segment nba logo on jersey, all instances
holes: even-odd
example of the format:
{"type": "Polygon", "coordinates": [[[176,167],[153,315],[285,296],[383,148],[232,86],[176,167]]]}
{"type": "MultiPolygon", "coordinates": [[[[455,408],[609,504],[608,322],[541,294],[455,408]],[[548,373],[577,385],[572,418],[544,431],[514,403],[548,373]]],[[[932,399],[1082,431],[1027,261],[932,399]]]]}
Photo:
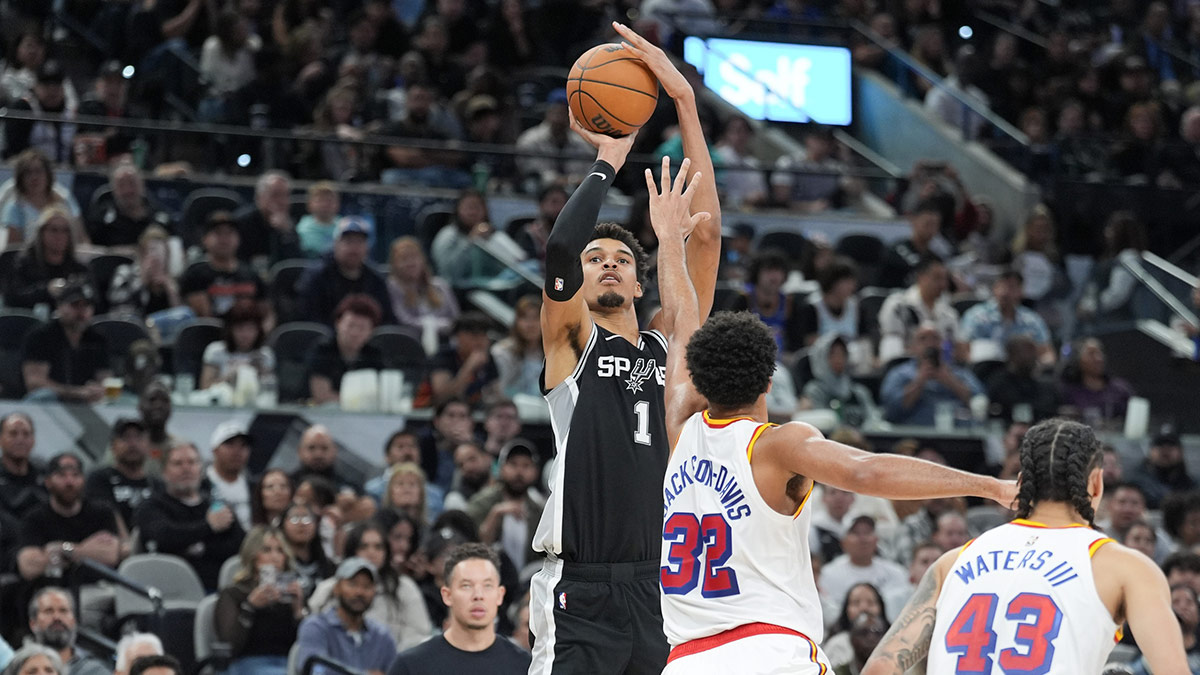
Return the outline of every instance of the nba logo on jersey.
{"type": "Polygon", "coordinates": [[[566,608],[567,597],[565,592],[560,592],[558,599],[559,608],[565,610],[566,608]]]}
{"type": "Polygon", "coordinates": [[[564,287],[564,279],[556,277],[554,280],[554,291],[562,291],[564,287]]]}

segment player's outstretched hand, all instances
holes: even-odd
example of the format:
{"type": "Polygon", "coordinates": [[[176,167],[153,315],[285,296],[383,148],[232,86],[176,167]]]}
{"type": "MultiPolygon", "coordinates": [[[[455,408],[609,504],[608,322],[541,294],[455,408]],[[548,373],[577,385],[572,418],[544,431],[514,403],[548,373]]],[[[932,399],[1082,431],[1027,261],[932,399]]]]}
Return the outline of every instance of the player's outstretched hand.
{"type": "Polygon", "coordinates": [[[1008,510],[1015,510],[1017,506],[1018,485],[1016,481],[1012,480],[998,480],[997,495],[992,499],[1008,510]]]}
{"type": "Polygon", "coordinates": [[[677,99],[683,96],[694,96],[694,91],[682,74],[674,65],[662,49],[654,45],[627,26],[614,21],[613,26],[616,31],[626,42],[625,49],[634,56],[643,61],[659,81],[668,95],[673,99],[677,99]]]}
{"type": "Polygon", "coordinates": [[[607,162],[619,171],[632,147],[637,135],[636,131],[624,137],[616,138],[592,131],[582,126],[569,108],[569,120],[571,129],[591,145],[597,149],[597,159],[601,159],[607,162]]]}
{"type": "Polygon", "coordinates": [[[669,236],[675,236],[676,230],[682,230],[682,237],[688,236],[697,225],[711,219],[711,214],[707,212],[690,213],[690,206],[697,187],[700,183],[698,171],[684,189],[685,181],[691,162],[689,158],[684,159],[673,182],[671,178],[670,157],[664,156],[662,162],[660,186],[656,186],[652,170],[647,167],[645,175],[649,196],[649,209],[652,227],[660,239],[669,236]]]}

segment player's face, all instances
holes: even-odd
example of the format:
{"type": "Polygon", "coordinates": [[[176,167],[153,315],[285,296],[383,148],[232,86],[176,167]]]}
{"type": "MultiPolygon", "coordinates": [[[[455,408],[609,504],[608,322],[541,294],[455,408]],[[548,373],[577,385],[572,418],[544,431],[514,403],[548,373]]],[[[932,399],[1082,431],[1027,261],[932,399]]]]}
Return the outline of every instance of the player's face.
{"type": "Polygon", "coordinates": [[[489,560],[474,558],[459,562],[454,568],[449,579],[441,590],[443,601],[449,608],[452,620],[465,628],[476,630],[486,629],[492,625],[504,596],[504,589],[499,580],[499,573],[489,560]]]}
{"type": "Polygon", "coordinates": [[[589,243],[582,256],[585,296],[588,301],[589,307],[610,309],[631,306],[634,299],[641,297],[643,289],[637,279],[637,268],[636,259],[628,246],[614,239],[597,239],[589,243]]]}

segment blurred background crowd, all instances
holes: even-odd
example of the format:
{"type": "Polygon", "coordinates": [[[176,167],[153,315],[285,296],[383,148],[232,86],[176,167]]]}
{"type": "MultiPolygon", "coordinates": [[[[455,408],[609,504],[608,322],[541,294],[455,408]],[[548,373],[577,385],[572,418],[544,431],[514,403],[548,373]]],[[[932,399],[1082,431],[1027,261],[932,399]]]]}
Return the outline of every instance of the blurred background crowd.
{"type": "MultiPolygon", "coordinates": [[[[1059,414],[1087,421],[1110,441],[1100,528],[1165,565],[1186,643],[1200,673],[1200,509],[1191,408],[1200,333],[1195,189],[1200,183],[1200,3],[1044,0],[582,0],[0,0],[0,298],[0,500],[0,565],[4,639],[52,646],[68,672],[129,667],[115,642],[131,630],[153,633],[186,670],[215,655],[217,669],[280,673],[313,652],[339,657],[321,617],[354,604],[390,638],[374,653],[346,651],[349,666],[386,672],[395,655],[464,620],[443,596],[448,562],[491,559],[507,592],[493,614],[498,632],[527,649],[527,580],[538,561],[528,546],[546,493],[541,478],[554,453],[541,394],[540,286],[546,238],[593,154],[569,129],[563,76],[579,52],[614,37],[608,22],[623,20],[680,58],[691,35],[845,46],[853,63],[855,120],[847,127],[773,123],[746,116],[705,85],[707,75],[680,63],[697,92],[727,223],[715,309],[754,312],[776,332],[780,359],[768,402],[773,420],[807,420],[843,442],[1014,478],[1020,437],[1031,423],[1059,414]],[[167,553],[183,558],[189,580],[162,614],[132,601],[83,560],[159,584],[137,561],[167,553]],[[42,425],[63,408],[87,430],[70,444],[38,443],[42,425]],[[383,445],[321,423],[350,413],[387,437],[383,445]],[[47,633],[42,604],[71,612],[70,645],[47,633]]],[[[824,487],[814,500],[813,548],[829,631],[824,647],[843,672],[855,673],[927,565],[1006,516],[994,507],[955,500],[895,504],[824,487]]],[[[639,168],[683,155],[671,103],[662,96],[601,216],[629,227],[653,258],[656,245],[639,168]]],[[[1112,659],[1129,672],[1145,672],[1128,633],[1112,659]]],[[[638,310],[648,317],[659,301],[651,282],[638,310]]]]}

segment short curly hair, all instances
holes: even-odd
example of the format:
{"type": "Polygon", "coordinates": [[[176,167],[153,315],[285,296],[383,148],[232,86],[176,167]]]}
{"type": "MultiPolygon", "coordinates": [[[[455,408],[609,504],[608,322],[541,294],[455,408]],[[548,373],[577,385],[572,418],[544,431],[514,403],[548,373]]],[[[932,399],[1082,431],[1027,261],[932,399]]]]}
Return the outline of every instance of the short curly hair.
{"type": "Polygon", "coordinates": [[[646,284],[649,270],[649,257],[637,238],[627,229],[616,223],[607,222],[597,224],[593,232],[592,239],[611,239],[616,240],[628,247],[634,256],[638,282],[644,285],[646,284]]]}
{"type": "Polygon", "coordinates": [[[749,312],[726,312],[715,313],[693,335],[686,349],[687,366],[696,390],[713,405],[730,408],[750,405],[767,391],[775,368],[777,345],[773,333],[758,317],[749,312]]]}

